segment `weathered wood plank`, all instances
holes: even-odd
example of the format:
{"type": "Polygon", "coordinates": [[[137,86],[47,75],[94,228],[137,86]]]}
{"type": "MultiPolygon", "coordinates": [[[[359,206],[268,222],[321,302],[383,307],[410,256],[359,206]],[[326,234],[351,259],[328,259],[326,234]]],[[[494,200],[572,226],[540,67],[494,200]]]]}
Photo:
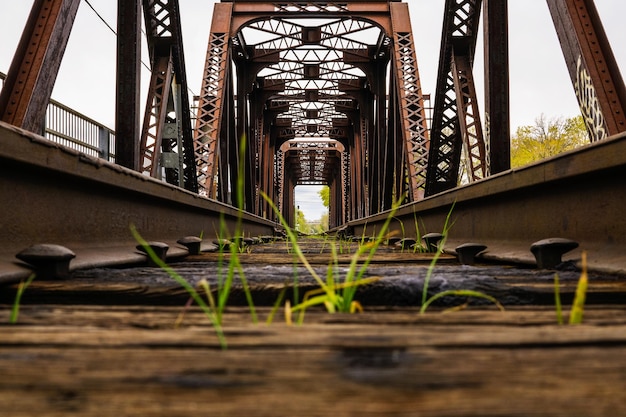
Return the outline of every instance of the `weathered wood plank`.
{"type": "MultiPolygon", "coordinates": [[[[626,408],[626,397],[622,396],[626,369],[626,326],[583,326],[570,327],[542,326],[392,325],[380,326],[366,322],[361,324],[340,324],[316,323],[302,327],[241,325],[227,326],[228,350],[220,350],[209,326],[194,326],[179,330],[148,330],[61,326],[2,326],[0,344],[0,407],[12,416],[41,415],[66,415],[71,412],[86,416],[113,415],[175,415],[202,410],[210,415],[307,416],[395,415],[458,416],[589,416],[622,415],[626,408]]],[[[394,314],[387,314],[388,321],[393,321],[394,314]]]]}

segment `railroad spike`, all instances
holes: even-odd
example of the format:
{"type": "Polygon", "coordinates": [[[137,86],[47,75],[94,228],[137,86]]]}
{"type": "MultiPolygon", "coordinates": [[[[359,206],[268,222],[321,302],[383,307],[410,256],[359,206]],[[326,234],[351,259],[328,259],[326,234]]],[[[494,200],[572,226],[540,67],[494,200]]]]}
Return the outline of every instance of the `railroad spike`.
{"type": "Polygon", "coordinates": [[[578,242],[569,239],[561,238],[548,238],[536,242],[531,245],[530,249],[535,257],[537,263],[537,267],[541,269],[552,269],[562,262],[562,255],[578,247],[579,246],[578,242]]]}
{"type": "Polygon", "coordinates": [[[402,250],[411,248],[416,244],[416,240],[413,238],[403,238],[395,243],[395,246],[402,250]]]}
{"type": "Polygon", "coordinates": [[[428,252],[435,252],[437,251],[439,242],[443,239],[443,234],[439,233],[429,233],[422,236],[422,240],[425,242],[428,252]]]}
{"type": "Polygon", "coordinates": [[[479,243],[473,243],[469,242],[460,245],[455,248],[459,262],[464,265],[474,265],[476,256],[480,253],[487,249],[487,246],[479,243]]]}
{"type": "MultiPolygon", "coordinates": [[[[165,262],[167,252],[170,246],[165,243],[161,242],[152,241],[148,242],[148,246],[153,250],[156,255],[161,261],[165,262]]],[[[148,265],[152,267],[156,267],[158,266],[154,260],[149,256],[147,256],[148,265]]],[[[146,250],[143,245],[137,245],[136,248],[141,252],[147,255],[146,250]]]]}
{"type": "Polygon", "coordinates": [[[24,249],[15,256],[22,261],[32,266],[38,279],[65,279],[69,277],[69,269],[70,261],[76,257],[75,253],[69,249],[63,246],[55,244],[37,244],[24,249]]]}
{"type": "Polygon", "coordinates": [[[201,247],[202,239],[196,236],[185,236],[176,242],[186,247],[190,255],[198,255],[201,251],[201,247]]]}

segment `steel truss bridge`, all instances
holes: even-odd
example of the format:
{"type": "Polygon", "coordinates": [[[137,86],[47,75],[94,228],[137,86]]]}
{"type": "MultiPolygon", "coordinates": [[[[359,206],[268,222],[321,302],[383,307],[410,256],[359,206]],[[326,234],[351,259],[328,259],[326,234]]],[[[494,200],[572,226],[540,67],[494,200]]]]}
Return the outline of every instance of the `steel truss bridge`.
{"type": "Polygon", "coordinates": [[[242,206],[246,234],[271,234],[278,218],[261,194],[267,194],[290,224],[295,223],[294,188],[300,184],[326,184],[331,188],[330,226],[351,228],[356,234],[373,230],[396,200],[403,203],[391,227],[414,235],[439,230],[452,203],[456,220],[449,245],[470,240],[490,243],[488,256],[525,261],[529,257],[528,244],[540,239],[559,236],[575,239],[589,252],[592,268],[626,272],[626,223],[621,208],[626,198],[626,89],[592,0],[547,0],[592,145],[523,169],[510,170],[510,150],[507,1],[496,0],[445,0],[437,85],[432,106],[432,120],[428,120],[407,4],[399,0],[287,1],[223,0],[215,5],[196,115],[191,114],[178,0],[118,0],[115,140],[110,162],[43,139],[47,107],[80,0],[35,0],[0,96],[0,174],[2,178],[0,277],[24,276],[24,268],[14,263],[14,254],[24,246],[48,241],[77,248],[77,267],[121,260],[130,240],[128,225],[135,224],[149,238],[174,241],[180,236],[214,232],[219,215],[231,226],[242,206]],[[485,55],[485,112],[480,112],[472,69],[482,17],[485,55]],[[147,105],[139,100],[142,20],[145,24],[151,73],[147,105]],[[234,192],[243,183],[243,193],[234,192]]]}

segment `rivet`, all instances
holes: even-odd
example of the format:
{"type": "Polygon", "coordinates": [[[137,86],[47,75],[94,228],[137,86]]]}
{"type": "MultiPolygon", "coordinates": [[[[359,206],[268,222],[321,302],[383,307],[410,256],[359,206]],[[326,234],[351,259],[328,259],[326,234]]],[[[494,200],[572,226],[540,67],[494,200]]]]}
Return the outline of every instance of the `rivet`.
{"type": "Polygon", "coordinates": [[[201,248],[202,239],[196,236],[185,236],[176,242],[186,247],[190,255],[196,255],[200,254],[201,248]]]}
{"type": "Polygon", "coordinates": [[[33,266],[38,279],[50,279],[54,278],[61,279],[65,279],[69,277],[69,266],[71,259],[75,258],[75,253],[69,249],[63,246],[54,244],[37,244],[23,250],[16,255],[17,258],[33,266]]]}
{"type": "Polygon", "coordinates": [[[427,250],[430,252],[436,252],[438,249],[438,245],[441,240],[444,236],[440,233],[430,233],[423,235],[422,238],[426,245],[427,250]]]}
{"type": "MultiPolygon", "coordinates": [[[[153,250],[158,259],[165,262],[166,258],[167,250],[168,252],[169,247],[166,243],[153,241],[151,242],[147,242],[149,247],[153,250]]],[[[149,266],[155,267],[159,266],[152,259],[149,255],[147,258],[149,266]]],[[[147,254],[146,249],[141,245],[137,245],[136,248],[140,251],[147,254]]]]}
{"type": "Polygon", "coordinates": [[[472,265],[475,263],[475,259],[476,255],[485,250],[487,246],[482,244],[476,243],[465,243],[460,245],[455,248],[459,262],[464,265],[472,265]]]}
{"type": "Polygon", "coordinates": [[[530,249],[536,260],[538,268],[543,269],[552,269],[562,262],[562,255],[578,247],[578,243],[572,240],[563,238],[548,238],[536,242],[531,245],[530,249]]]}

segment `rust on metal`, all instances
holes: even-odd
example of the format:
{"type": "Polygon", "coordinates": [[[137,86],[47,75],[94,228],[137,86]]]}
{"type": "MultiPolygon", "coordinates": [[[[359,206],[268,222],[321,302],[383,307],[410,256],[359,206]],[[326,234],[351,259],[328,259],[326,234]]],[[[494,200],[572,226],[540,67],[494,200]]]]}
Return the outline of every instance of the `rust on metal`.
{"type": "Polygon", "coordinates": [[[570,76],[591,141],[601,140],[613,135],[626,131],[626,88],[604,30],[593,0],[548,0],[548,4],[561,45],[570,76]]]}
{"type": "Polygon", "coordinates": [[[45,114],[66,47],[69,36],[80,2],[79,0],[38,0],[34,3],[0,95],[0,120],[43,135],[44,128],[45,114]]]}
{"type": "Polygon", "coordinates": [[[141,63],[141,20],[142,16],[141,9],[141,0],[118,0],[117,15],[117,51],[115,129],[116,133],[115,150],[116,163],[127,168],[135,170],[139,170],[140,115],[141,63]]]}

